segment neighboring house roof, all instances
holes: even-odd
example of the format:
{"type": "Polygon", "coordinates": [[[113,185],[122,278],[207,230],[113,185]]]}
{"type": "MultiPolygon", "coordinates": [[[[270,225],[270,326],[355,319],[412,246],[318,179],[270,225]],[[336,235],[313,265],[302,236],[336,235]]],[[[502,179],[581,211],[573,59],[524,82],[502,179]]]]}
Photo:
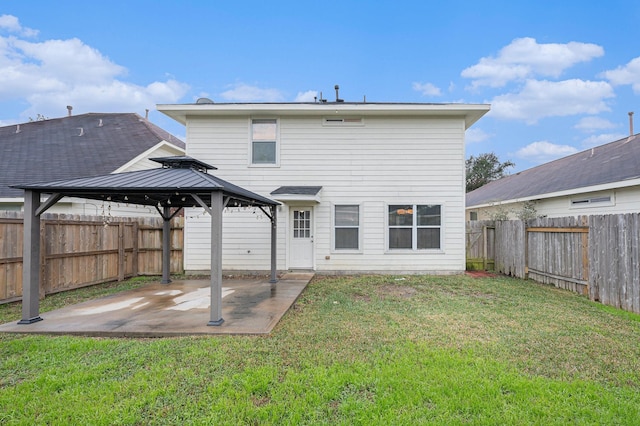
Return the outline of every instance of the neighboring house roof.
{"type": "Polygon", "coordinates": [[[627,137],[614,142],[599,146],[493,181],[465,195],[467,208],[485,206],[495,203],[521,201],[544,198],[601,189],[613,184],[617,187],[640,184],[640,134],[627,137]]]}
{"type": "Polygon", "coordinates": [[[164,141],[182,149],[186,148],[184,142],[135,113],[90,113],[0,127],[0,198],[21,198],[23,194],[22,190],[7,187],[13,184],[74,178],[112,173],[136,157],[164,141]]]}

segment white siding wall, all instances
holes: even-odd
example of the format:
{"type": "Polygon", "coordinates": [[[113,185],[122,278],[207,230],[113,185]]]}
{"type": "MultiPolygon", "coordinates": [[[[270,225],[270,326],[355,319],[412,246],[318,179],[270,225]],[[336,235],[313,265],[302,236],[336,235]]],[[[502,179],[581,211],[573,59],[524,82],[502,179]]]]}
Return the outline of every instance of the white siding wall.
{"type": "MultiPolygon", "coordinates": [[[[187,154],[219,168],[210,173],[267,197],[278,187],[288,185],[322,186],[321,202],[314,207],[315,231],[315,247],[314,266],[317,271],[336,272],[378,271],[385,272],[459,272],[464,270],[464,123],[462,119],[433,118],[378,118],[364,117],[364,126],[323,126],[322,116],[312,118],[279,117],[280,167],[254,167],[248,165],[250,117],[220,119],[190,118],[187,127],[187,154]],[[443,208],[443,246],[441,251],[389,252],[386,248],[386,204],[421,204],[441,204],[443,208]],[[332,226],[331,214],[333,204],[360,204],[362,247],[358,253],[342,253],[331,250],[332,226]]],[[[246,212],[231,208],[224,216],[223,266],[225,270],[269,270],[269,221],[260,210],[246,212]]],[[[209,270],[210,218],[199,209],[189,209],[186,214],[185,269],[192,271],[209,270]]],[[[288,254],[286,250],[289,206],[285,204],[278,210],[278,269],[288,268],[288,254]]]]}

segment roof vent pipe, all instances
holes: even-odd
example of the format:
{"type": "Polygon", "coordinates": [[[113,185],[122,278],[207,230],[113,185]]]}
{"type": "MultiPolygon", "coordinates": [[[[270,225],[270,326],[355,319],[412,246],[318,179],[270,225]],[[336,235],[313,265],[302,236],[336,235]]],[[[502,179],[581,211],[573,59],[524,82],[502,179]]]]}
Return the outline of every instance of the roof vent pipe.
{"type": "Polygon", "coordinates": [[[16,135],[18,132],[19,134],[21,130],[20,129],[20,124],[17,124],[16,133],[15,131],[16,135]]]}
{"type": "Polygon", "coordinates": [[[72,111],[73,107],[72,106],[68,106],[66,107],[68,111],[68,116],[71,116],[72,115],[72,111]]]}
{"type": "Polygon", "coordinates": [[[335,85],[336,97],[336,102],[344,102],[344,100],[339,98],[339,85],[335,85]]]}
{"type": "Polygon", "coordinates": [[[628,135],[632,136],[634,135],[633,120],[633,116],[634,112],[630,112],[628,113],[629,117],[629,124],[630,134],[628,135]]]}
{"type": "Polygon", "coordinates": [[[149,109],[145,109],[145,120],[148,120],[149,114],[149,109]]]}

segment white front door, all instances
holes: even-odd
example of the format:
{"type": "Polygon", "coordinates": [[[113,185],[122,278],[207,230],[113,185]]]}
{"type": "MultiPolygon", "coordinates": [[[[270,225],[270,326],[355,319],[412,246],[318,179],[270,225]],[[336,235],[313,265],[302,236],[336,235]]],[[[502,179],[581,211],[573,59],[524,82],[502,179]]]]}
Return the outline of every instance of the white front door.
{"type": "Polygon", "coordinates": [[[295,207],[290,210],[291,229],[290,238],[290,269],[313,269],[313,256],[314,246],[312,214],[312,208],[308,207],[295,207]]]}

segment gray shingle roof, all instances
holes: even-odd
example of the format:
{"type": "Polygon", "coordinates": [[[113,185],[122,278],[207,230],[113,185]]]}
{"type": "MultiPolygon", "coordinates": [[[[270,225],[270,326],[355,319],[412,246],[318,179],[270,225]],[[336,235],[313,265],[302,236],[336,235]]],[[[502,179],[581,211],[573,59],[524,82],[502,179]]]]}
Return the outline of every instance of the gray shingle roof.
{"type": "Polygon", "coordinates": [[[65,179],[111,173],[131,160],[163,140],[184,149],[184,142],[135,113],[89,113],[79,115],[0,127],[0,198],[22,197],[22,190],[10,188],[7,185],[65,179]]]}
{"type": "Polygon", "coordinates": [[[322,188],[322,186],[282,186],[271,192],[271,195],[316,195],[322,188]]]}
{"type": "Polygon", "coordinates": [[[563,191],[623,181],[631,179],[640,178],[640,134],[629,137],[574,154],[497,180],[466,194],[466,206],[470,207],[505,201],[531,197],[563,191]]]}
{"type": "Polygon", "coordinates": [[[177,162],[192,165],[206,164],[188,157],[165,157],[163,162],[165,167],[146,170],[111,174],[82,178],[16,185],[22,194],[22,189],[28,189],[46,193],[58,193],[63,195],[128,204],[138,204],[154,206],[189,207],[198,205],[190,195],[195,194],[209,204],[212,192],[222,191],[224,195],[231,197],[231,205],[256,205],[260,206],[275,205],[279,203],[245,189],[207,173],[201,167],[187,168],[176,166],[177,162]],[[176,160],[175,164],[170,163],[172,158],[176,160]]]}

